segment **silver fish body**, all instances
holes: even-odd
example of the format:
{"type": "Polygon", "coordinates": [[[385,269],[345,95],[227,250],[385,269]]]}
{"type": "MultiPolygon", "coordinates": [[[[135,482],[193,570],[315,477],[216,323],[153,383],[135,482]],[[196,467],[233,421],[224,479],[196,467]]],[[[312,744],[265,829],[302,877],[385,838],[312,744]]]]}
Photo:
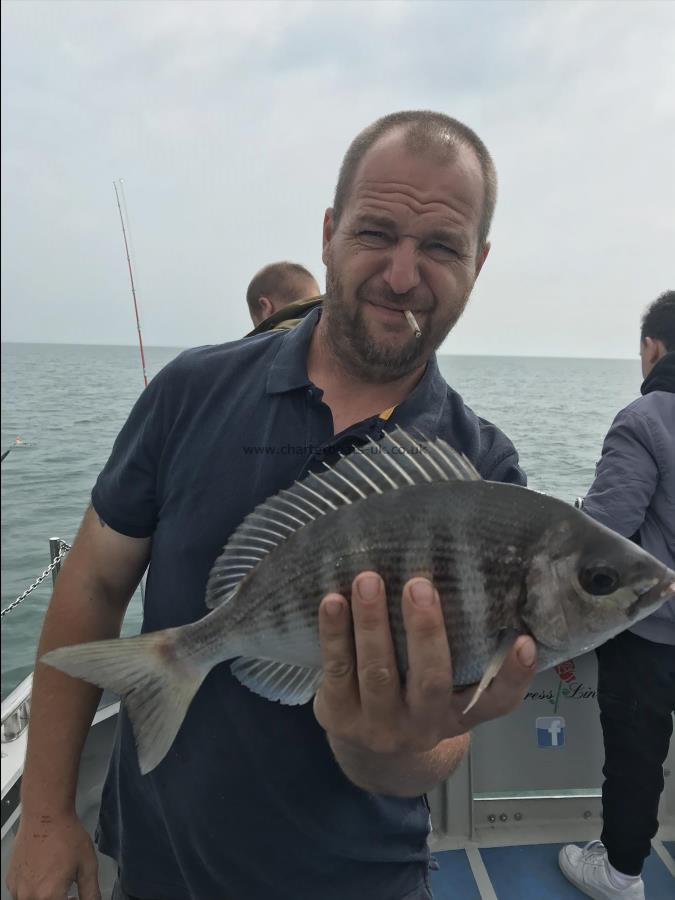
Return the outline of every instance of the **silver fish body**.
{"type": "MultiPolygon", "coordinates": [[[[431,578],[439,592],[452,654],[455,685],[459,688],[479,681],[506,630],[532,634],[538,642],[541,669],[597,646],[660,604],[638,606],[629,583],[623,605],[617,596],[613,605],[596,601],[577,588],[579,572],[612,562],[630,571],[631,583],[645,590],[674,579],[665,567],[635,546],[563,502],[520,487],[489,482],[457,481],[409,486],[330,513],[290,535],[287,540],[264,557],[240,584],[231,606],[223,608],[223,623],[214,633],[213,653],[222,658],[225,626],[240,604],[247,616],[235,625],[242,654],[319,668],[318,599],[333,590],[349,597],[353,578],[364,569],[380,572],[387,587],[391,628],[401,675],[406,672],[406,644],[399,600],[404,584],[415,575],[431,578]],[[571,629],[561,623],[560,608],[570,617],[571,629]],[[542,556],[550,561],[550,572],[541,569],[542,556]],[[560,568],[570,581],[561,583],[560,568]]],[[[216,593],[221,567],[233,557],[231,546],[215,563],[208,588],[216,593]]]]}
{"type": "Polygon", "coordinates": [[[419,443],[400,430],[365,451],[356,451],[323,473],[278,494],[252,512],[238,528],[215,563],[208,582],[206,602],[214,611],[194,624],[153,634],[51,651],[42,660],[66,672],[117,692],[126,699],[144,773],[155,766],[168,750],[200,683],[213,666],[233,658],[232,671],[242,683],[266,698],[292,704],[310,700],[322,677],[317,615],[320,598],[333,590],[349,597],[353,578],[363,570],[378,571],[386,583],[391,628],[401,677],[407,672],[406,644],[400,604],[402,586],[415,575],[432,579],[440,595],[452,657],[455,688],[475,684],[495,673],[511,640],[525,632],[536,640],[540,670],[593,648],[655,610],[675,589],[675,574],[639,548],[561,501],[521,487],[482,481],[471,465],[441,441],[419,443]]]}

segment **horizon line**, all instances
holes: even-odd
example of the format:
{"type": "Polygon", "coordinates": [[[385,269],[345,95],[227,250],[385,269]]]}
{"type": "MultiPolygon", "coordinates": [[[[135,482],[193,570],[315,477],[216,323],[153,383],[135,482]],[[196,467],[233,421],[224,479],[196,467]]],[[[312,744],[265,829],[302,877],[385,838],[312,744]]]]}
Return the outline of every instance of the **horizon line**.
{"type": "MultiPolygon", "coordinates": [[[[638,362],[639,358],[637,354],[633,357],[589,356],[571,356],[563,354],[550,354],[492,353],[437,352],[437,357],[456,357],[499,358],[544,359],[592,360],[611,361],[633,361],[638,362]]],[[[50,346],[104,347],[138,349],[138,344],[109,344],[35,341],[2,341],[1,345],[50,346]]],[[[144,344],[145,349],[187,350],[202,346],[217,346],[217,344],[198,344],[187,346],[164,344],[144,344]]],[[[220,343],[229,343],[227,340],[220,343]]]]}

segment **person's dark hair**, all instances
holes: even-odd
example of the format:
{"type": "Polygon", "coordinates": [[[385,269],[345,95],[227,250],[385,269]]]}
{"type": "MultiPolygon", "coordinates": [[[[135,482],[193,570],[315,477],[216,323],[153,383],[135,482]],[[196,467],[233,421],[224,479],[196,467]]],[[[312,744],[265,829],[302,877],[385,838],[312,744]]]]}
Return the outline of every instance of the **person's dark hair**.
{"type": "Polygon", "coordinates": [[[675,291],[670,290],[663,293],[654,301],[650,304],[642,319],[641,338],[643,342],[647,337],[662,341],[667,351],[675,351],[675,291]]]}
{"type": "Polygon", "coordinates": [[[476,155],[482,171],[484,190],[483,206],[479,231],[479,248],[483,247],[487,239],[496,203],[497,187],[497,176],[493,161],[485,145],[473,131],[461,122],[441,113],[421,110],[397,112],[380,118],[358,134],[347,150],[340,169],[333,204],[333,225],[337,227],[348,199],[355,173],[359,164],[367,152],[381,137],[398,128],[403,130],[408,149],[413,153],[422,155],[427,154],[446,162],[454,159],[460,146],[468,147],[476,155]]]}
{"type": "Polygon", "coordinates": [[[275,301],[285,304],[300,299],[299,292],[307,280],[315,280],[313,275],[302,265],[286,261],[282,261],[269,264],[259,271],[252,279],[247,289],[246,299],[251,315],[254,319],[260,314],[258,303],[261,296],[266,296],[275,301]]]}

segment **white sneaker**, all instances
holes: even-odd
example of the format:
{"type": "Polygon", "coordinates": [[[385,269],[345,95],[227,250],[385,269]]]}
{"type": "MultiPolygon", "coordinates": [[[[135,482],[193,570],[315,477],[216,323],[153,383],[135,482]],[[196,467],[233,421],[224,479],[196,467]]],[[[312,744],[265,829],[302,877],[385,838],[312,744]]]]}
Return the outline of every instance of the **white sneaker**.
{"type": "Polygon", "coordinates": [[[559,855],[559,865],[563,874],[581,892],[595,900],[610,900],[615,897],[624,900],[645,900],[644,885],[642,878],[623,888],[616,888],[609,877],[607,851],[601,841],[595,839],[582,848],[570,843],[561,849],[559,855]]]}

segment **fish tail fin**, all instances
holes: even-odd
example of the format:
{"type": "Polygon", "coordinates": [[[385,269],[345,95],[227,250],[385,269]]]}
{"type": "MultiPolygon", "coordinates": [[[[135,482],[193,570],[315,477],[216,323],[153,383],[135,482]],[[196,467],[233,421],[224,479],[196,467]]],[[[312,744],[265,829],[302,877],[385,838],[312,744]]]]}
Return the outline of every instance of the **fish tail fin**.
{"type": "Polygon", "coordinates": [[[43,656],[41,661],[71,676],[83,679],[120,695],[131,722],[136,742],[141,773],[145,774],[157,766],[167,753],[185,717],[189,706],[207,671],[178,656],[179,639],[176,635],[176,628],[137,637],[102,641],[54,649],[43,656]]]}

